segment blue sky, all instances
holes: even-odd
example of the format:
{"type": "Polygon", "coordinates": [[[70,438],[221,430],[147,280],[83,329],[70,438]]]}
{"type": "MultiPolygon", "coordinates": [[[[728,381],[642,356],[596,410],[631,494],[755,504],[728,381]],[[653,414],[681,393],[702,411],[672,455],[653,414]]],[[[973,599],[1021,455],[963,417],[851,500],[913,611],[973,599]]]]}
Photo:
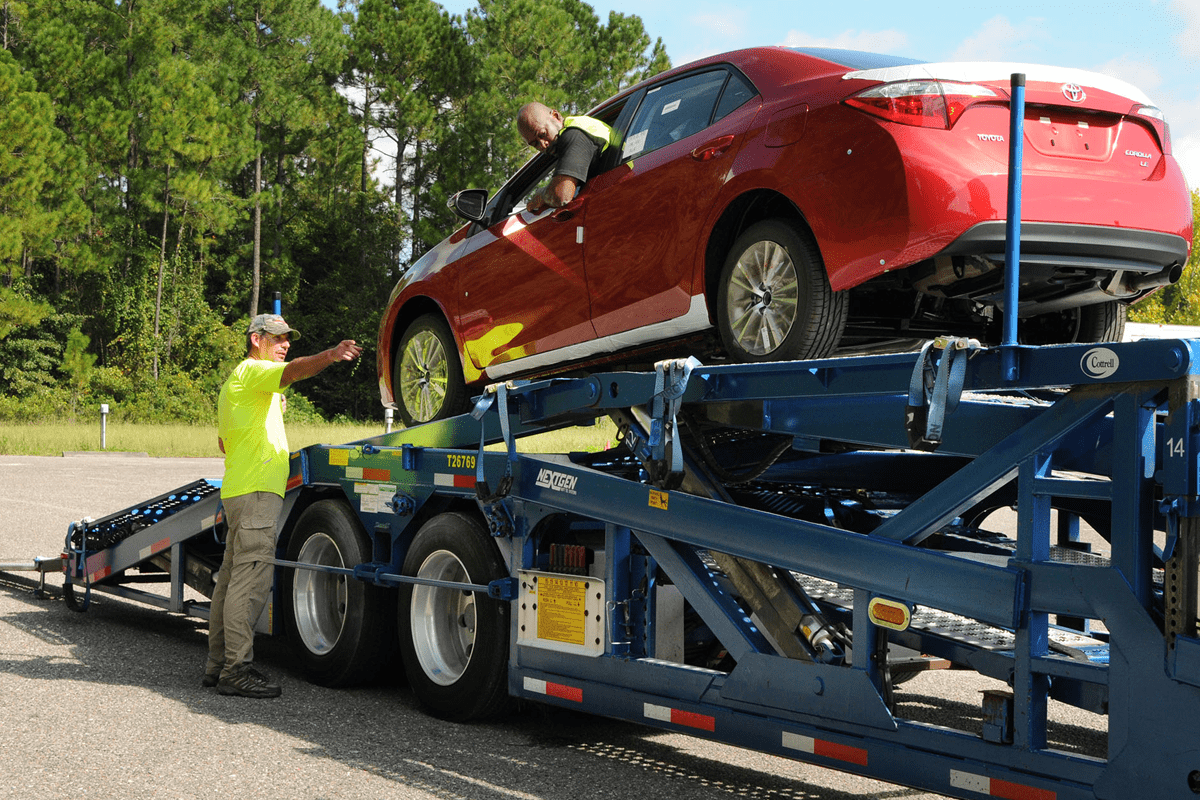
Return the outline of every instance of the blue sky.
{"type": "MultiPolygon", "coordinates": [[[[1117,76],[1143,89],[1164,112],[1171,127],[1174,151],[1193,189],[1200,188],[1200,0],[1069,0],[1057,2],[1014,0],[969,8],[967,3],[929,0],[860,0],[848,4],[766,0],[734,3],[705,0],[598,0],[590,3],[603,21],[610,11],[641,16],[651,37],[661,37],[675,66],[711,54],[753,45],[832,46],[902,55],[923,60],[1001,60],[1075,67],[1117,76]]],[[[478,3],[461,0],[442,0],[441,5],[453,14],[463,14],[478,3]]]]}

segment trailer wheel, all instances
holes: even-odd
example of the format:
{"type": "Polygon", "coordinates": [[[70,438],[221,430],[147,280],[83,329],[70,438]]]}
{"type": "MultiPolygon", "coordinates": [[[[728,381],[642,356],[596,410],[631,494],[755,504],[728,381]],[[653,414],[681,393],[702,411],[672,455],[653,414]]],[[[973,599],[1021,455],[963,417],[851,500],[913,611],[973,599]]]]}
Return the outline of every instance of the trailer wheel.
{"type": "MultiPolygon", "coordinates": [[[[494,716],[508,706],[507,669],[509,643],[509,605],[478,593],[424,585],[403,585],[400,590],[398,618],[401,655],[407,678],[418,700],[431,713],[443,719],[462,721],[494,716]]],[[[404,561],[404,575],[444,581],[486,584],[507,574],[502,558],[490,535],[476,519],[460,513],[444,513],[428,521],[417,534],[404,561]]]]}
{"type": "Polygon", "coordinates": [[[813,239],[787,221],[774,219],[756,223],[739,236],[727,256],[720,278],[717,301],[717,322],[723,345],[729,357],[740,363],[818,358],[828,355],[837,345],[845,325],[847,310],[847,295],[832,291],[820,255],[813,239]]]}
{"type": "Polygon", "coordinates": [[[405,330],[395,360],[393,376],[394,398],[405,427],[442,419],[462,413],[466,410],[467,397],[462,368],[459,360],[456,343],[446,323],[438,315],[428,314],[418,318],[405,330]]]}
{"type": "MultiPolygon", "coordinates": [[[[346,576],[305,569],[283,570],[282,591],[286,630],[302,670],[312,682],[327,686],[346,686],[372,679],[387,658],[396,634],[390,591],[346,576]]],[[[371,560],[371,550],[368,540],[352,510],[341,500],[322,500],[306,509],[296,524],[288,548],[288,560],[312,564],[349,568],[371,560]]]]}

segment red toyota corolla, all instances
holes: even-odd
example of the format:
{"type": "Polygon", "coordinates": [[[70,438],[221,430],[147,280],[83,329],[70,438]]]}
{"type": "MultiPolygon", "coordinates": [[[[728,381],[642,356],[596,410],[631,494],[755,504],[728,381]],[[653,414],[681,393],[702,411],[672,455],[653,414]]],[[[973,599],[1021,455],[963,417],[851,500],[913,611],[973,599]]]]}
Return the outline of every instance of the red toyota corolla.
{"type": "Polygon", "coordinates": [[[1041,343],[1120,339],[1127,304],[1179,277],[1192,241],[1191,201],[1161,113],[1142,92],[1118,79],[1072,69],[998,63],[928,63],[853,51],[770,47],[735,51],[682,66],[628,89],[591,112],[622,134],[570,205],[534,215],[524,202],[552,174],[553,152],[532,157],[490,200],[481,189],[456,194],[453,207],[469,222],[416,262],[396,285],[381,325],[377,358],[382,398],[410,425],[462,412],[471,393],[488,382],[608,363],[633,365],[684,352],[737,362],[810,358],[948,333],[997,342],[1002,330],[1010,75],[1026,73],[1019,324],[1023,341],[1041,343]]]}

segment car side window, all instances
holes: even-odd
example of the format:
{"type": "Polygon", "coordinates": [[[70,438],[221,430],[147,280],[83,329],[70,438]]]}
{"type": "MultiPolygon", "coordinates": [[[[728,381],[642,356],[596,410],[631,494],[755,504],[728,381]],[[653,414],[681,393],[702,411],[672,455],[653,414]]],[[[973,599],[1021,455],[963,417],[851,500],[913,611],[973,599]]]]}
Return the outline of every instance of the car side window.
{"type": "Polygon", "coordinates": [[[622,149],[622,160],[631,159],[673,143],[704,129],[711,123],[713,112],[729,74],[726,70],[720,69],[688,76],[651,88],[646,94],[631,124],[622,149]]]}
{"type": "Polygon", "coordinates": [[[728,83],[725,85],[712,120],[714,123],[723,118],[752,98],[756,96],[758,92],[749,81],[735,71],[731,71],[728,83]]]}

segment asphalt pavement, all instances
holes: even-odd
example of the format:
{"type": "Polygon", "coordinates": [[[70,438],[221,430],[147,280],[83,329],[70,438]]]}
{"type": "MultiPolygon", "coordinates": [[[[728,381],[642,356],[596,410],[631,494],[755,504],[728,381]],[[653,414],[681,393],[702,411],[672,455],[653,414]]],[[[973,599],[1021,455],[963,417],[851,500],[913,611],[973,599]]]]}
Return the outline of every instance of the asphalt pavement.
{"type": "MultiPolygon", "coordinates": [[[[33,574],[0,573],[0,798],[364,798],[431,798],[477,800],[731,800],[861,800],[891,798],[936,800],[934,795],[686,736],[535,705],[523,707],[501,721],[464,725],[446,723],[423,714],[394,667],[378,685],[338,691],[310,685],[292,668],[287,642],[259,636],[255,663],[283,685],[283,697],[273,700],[232,699],[200,686],[206,650],[206,623],[98,593],[86,613],[69,611],[60,596],[61,577],[49,576],[49,598],[37,598],[33,574]]],[[[86,516],[100,517],[200,478],[222,476],[221,460],[85,455],[52,458],[0,456],[0,564],[59,554],[69,523],[86,516]]],[[[904,716],[978,728],[979,691],[993,684],[962,672],[921,675],[897,689],[904,716]]],[[[1069,747],[1103,747],[1102,719],[1067,709],[1052,730],[1069,747]]]]}

